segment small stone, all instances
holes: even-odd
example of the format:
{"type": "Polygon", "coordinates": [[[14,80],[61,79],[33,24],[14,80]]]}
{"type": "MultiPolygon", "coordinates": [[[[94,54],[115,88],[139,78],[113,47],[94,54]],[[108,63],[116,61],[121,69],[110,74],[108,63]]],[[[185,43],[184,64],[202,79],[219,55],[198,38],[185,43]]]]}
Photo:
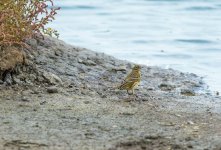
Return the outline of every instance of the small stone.
{"type": "Polygon", "coordinates": [[[172,122],[161,122],[158,124],[165,126],[175,126],[176,124],[172,122]]]}
{"type": "Polygon", "coordinates": [[[120,113],[120,114],[128,116],[133,115],[135,115],[135,112],[124,112],[120,113]]]}
{"type": "Polygon", "coordinates": [[[89,104],[91,102],[89,101],[84,101],[84,104],[89,104]]]}
{"type": "Polygon", "coordinates": [[[200,128],[198,127],[200,126],[194,126],[193,128],[193,132],[198,132],[200,128]]]}
{"type": "Polygon", "coordinates": [[[83,60],[79,58],[78,59],[78,63],[83,63],[83,60]]]}
{"type": "Polygon", "coordinates": [[[40,101],[40,105],[42,105],[46,104],[46,101],[42,101],[41,103],[40,101]]]}
{"type": "Polygon", "coordinates": [[[188,148],[193,148],[193,145],[189,145],[191,144],[187,145],[188,148]]]}
{"type": "Polygon", "coordinates": [[[56,50],[55,51],[55,56],[62,56],[62,50],[58,49],[56,50]]]}
{"type": "Polygon", "coordinates": [[[41,76],[38,76],[37,79],[38,82],[43,82],[44,80],[45,79],[41,76]]]}
{"type": "Polygon", "coordinates": [[[17,84],[21,84],[23,82],[18,78],[14,77],[13,80],[14,83],[17,84]]]}
{"type": "Polygon", "coordinates": [[[60,83],[61,85],[62,81],[57,75],[56,75],[50,72],[45,72],[44,71],[43,76],[46,80],[49,80],[47,81],[51,84],[55,84],[60,83]]]}
{"type": "Polygon", "coordinates": [[[38,42],[37,44],[37,40],[33,38],[30,39],[26,41],[28,45],[29,44],[31,47],[35,47],[36,49],[38,42]]]}
{"type": "Polygon", "coordinates": [[[101,98],[107,98],[107,95],[103,94],[102,93],[101,98]]]}
{"type": "Polygon", "coordinates": [[[48,87],[47,90],[48,93],[58,93],[58,88],[53,86],[54,87],[48,87]]]}
{"type": "Polygon", "coordinates": [[[193,140],[192,137],[186,137],[185,139],[186,141],[190,141],[193,140]]]}
{"type": "Polygon", "coordinates": [[[40,92],[36,90],[32,90],[31,93],[32,94],[39,94],[40,92]]]}
{"type": "Polygon", "coordinates": [[[83,61],[82,63],[88,66],[95,66],[97,64],[91,60],[85,60],[87,61],[83,61]]]}
{"type": "Polygon", "coordinates": [[[25,102],[29,102],[30,101],[27,97],[23,97],[22,96],[21,101],[25,102]]]}
{"type": "Polygon", "coordinates": [[[195,96],[197,94],[191,89],[181,89],[181,94],[187,96],[195,96]]]}
{"type": "Polygon", "coordinates": [[[154,90],[154,87],[148,87],[147,90],[154,90]]]}
{"type": "Polygon", "coordinates": [[[4,79],[6,84],[8,85],[12,85],[12,80],[11,73],[9,72],[7,72],[4,79]]]}
{"type": "Polygon", "coordinates": [[[3,84],[4,83],[1,79],[0,82],[0,84],[3,84]]]}
{"type": "Polygon", "coordinates": [[[126,68],[127,67],[123,65],[121,66],[120,66],[112,68],[112,70],[117,72],[118,71],[122,71],[123,72],[127,70],[126,68]]]}
{"type": "Polygon", "coordinates": [[[169,83],[161,83],[159,86],[160,89],[164,91],[170,91],[176,88],[176,86],[169,83]]]}
{"type": "Polygon", "coordinates": [[[192,121],[187,121],[187,124],[193,125],[195,123],[192,121]]]}
{"type": "Polygon", "coordinates": [[[33,81],[35,81],[37,77],[35,76],[37,75],[32,74],[28,75],[30,76],[30,80],[33,81]]]}
{"type": "Polygon", "coordinates": [[[87,92],[85,91],[81,91],[82,96],[83,95],[87,95],[87,92]]]}

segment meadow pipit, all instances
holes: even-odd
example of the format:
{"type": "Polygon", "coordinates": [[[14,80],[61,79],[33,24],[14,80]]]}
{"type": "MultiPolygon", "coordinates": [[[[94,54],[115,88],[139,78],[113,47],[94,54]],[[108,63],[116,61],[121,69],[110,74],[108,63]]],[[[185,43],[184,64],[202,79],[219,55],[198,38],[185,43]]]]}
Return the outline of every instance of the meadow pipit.
{"type": "Polygon", "coordinates": [[[141,79],[141,67],[139,65],[135,65],[132,69],[131,73],[128,75],[127,76],[122,83],[118,88],[121,90],[127,90],[127,92],[129,95],[134,94],[134,88],[140,83],[141,79]],[[129,93],[129,91],[132,91],[132,93],[129,93]]]}

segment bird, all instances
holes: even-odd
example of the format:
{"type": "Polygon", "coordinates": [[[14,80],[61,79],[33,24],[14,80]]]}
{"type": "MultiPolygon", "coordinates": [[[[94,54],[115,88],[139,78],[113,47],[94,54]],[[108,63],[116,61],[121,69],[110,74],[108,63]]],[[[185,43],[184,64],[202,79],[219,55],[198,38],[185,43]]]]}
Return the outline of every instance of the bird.
{"type": "Polygon", "coordinates": [[[123,90],[127,90],[128,95],[134,95],[134,89],[137,87],[141,80],[141,66],[139,65],[135,65],[132,69],[132,70],[126,77],[118,88],[118,89],[123,90]],[[128,92],[131,91],[132,91],[132,93],[128,92]]]}

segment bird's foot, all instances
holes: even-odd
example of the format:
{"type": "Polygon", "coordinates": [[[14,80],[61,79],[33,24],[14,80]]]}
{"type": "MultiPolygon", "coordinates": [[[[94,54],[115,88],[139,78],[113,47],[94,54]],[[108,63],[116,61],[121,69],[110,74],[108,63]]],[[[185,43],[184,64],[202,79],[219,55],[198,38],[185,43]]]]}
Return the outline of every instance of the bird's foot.
{"type": "Polygon", "coordinates": [[[137,94],[133,94],[131,98],[132,98],[133,101],[137,102],[137,100],[140,104],[141,103],[141,99],[140,98],[137,94]]]}

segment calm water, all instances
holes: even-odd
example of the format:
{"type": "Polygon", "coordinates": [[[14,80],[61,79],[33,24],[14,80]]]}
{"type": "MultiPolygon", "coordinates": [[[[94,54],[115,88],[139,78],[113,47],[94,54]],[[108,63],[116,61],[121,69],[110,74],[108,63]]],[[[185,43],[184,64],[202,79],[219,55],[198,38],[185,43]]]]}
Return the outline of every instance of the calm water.
{"type": "Polygon", "coordinates": [[[61,0],[57,0],[56,4],[62,7],[62,9],[57,16],[57,20],[50,25],[59,31],[61,39],[71,44],[87,48],[112,55],[118,58],[123,59],[147,65],[156,65],[165,68],[173,68],[185,72],[192,72],[205,77],[205,81],[209,84],[211,90],[216,91],[221,91],[221,4],[221,0],[61,0]]]}

